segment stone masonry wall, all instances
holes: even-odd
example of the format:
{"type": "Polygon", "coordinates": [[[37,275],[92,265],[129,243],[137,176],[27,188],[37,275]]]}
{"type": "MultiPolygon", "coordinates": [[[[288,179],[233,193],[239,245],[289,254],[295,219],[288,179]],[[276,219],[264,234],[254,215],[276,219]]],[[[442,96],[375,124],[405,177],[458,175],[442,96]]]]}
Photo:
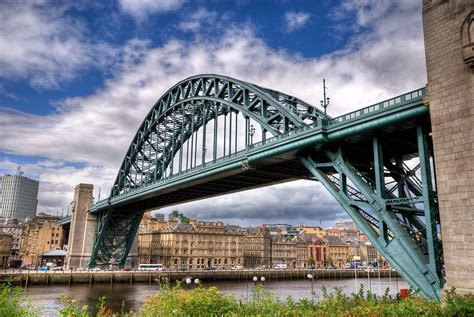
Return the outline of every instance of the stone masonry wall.
{"type": "Polygon", "coordinates": [[[437,186],[439,202],[444,258],[447,282],[445,289],[455,286],[459,293],[474,292],[474,138],[473,134],[474,124],[474,72],[463,60],[461,40],[461,27],[466,18],[474,8],[474,0],[423,0],[423,21],[427,67],[429,103],[435,156],[437,186]]]}

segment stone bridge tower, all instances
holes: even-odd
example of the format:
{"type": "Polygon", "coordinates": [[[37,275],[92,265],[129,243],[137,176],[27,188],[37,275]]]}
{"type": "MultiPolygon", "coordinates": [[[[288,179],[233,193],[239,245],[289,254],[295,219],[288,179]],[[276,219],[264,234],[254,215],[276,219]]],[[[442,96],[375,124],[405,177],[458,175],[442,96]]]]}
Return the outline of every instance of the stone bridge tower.
{"type": "MultiPolygon", "coordinates": [[[[68,243],[67,268],[75,268],[79,267],[86,268],[90,259],[95,238],[97,223],[97,215],[89,212],[89,208],[93,203],[93,185],[89,184],[80,184],[75,187],[74,201],[73,202],[70,227],[68,243]]],[[[135,239],[126,262],[126,267],[137,267],[138,263],[138,247],[137,236],[135,239]]]]}
{"type": "Polygon", "coordinates": [[[97,216],[89,213],[88,208],[93,204],[93,185],[89,184],[80,184],[75,187],[75,191],[71,217],[71,221],[68,244],[67,268],[85,267],[90,258],[94,239],[97,222],[97,216]]]}
{"type": "Polygon", "coordinates": [[[446,272],[446,280],[445,290],[455,286],[458,293],[474,292],[474,0],[423,0],[423,22],[428,81],[428,94],[436,168],[436,174],[444,257],[446,272]]]}

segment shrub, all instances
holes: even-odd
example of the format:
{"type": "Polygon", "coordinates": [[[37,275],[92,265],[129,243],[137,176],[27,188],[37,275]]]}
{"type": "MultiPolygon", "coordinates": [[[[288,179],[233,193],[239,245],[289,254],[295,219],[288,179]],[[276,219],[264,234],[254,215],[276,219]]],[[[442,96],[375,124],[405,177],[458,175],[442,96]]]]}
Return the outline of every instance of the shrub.
{"type": "Polygon", "coordinates": [[[205,288],[199,287],[189,291],[183,290],[180,283],[173,287],[166,283],[161,283],[159,292],[155,295],[148,297],[141,312],[142,316],[207,316],[221,316],[234,314],[237,312],[238,306],[236,299],[230,295],[222,295],[216,287],[205,288]]]}
{"type": "Polygon", "coordinates": [[[33,308],[28,298],[20,296],[22,289],[21,287],[12,287],[11,283],[1,284],[0,287],[1,291],[0,296],[0,316],[19,317],[28,317],[39,316],[39,312],[38,309],[33,308]]]}

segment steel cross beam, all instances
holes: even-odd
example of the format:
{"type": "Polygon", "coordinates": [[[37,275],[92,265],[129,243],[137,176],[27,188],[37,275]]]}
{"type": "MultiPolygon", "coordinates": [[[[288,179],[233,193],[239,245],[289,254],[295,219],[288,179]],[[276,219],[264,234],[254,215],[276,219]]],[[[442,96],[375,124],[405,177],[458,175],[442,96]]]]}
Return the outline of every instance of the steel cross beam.
{"type": "Polygon", "coordinates": [[[101,212],[98,216],[98,223],[96,231],[96,237],[88,267],[91,268],[98,266],[106,267],[108,265],[114,265],[123,268],[136,235],[144,212],[131,212],[129,213],[117,212],[111,209],[101,212]]]}
{"type": "Polygon", "coordinates": [[[441,246],[437,233],[437,227],[439,223],[439,216],[437,210],[436,193],[433,188],[429,160],[428,139],[422,127],[417,127],[417,136],[422,184],[422,196],[416,200],[404,198],[397,198],[390,194],[385,181],[386,173],[383,162],[383,149],[378,138],[373,137],[373,159],[372,166],[373,180],[366,176],[366,171],[357,170],[343,153],[343,147],[336,151],[326,150],[325,154],[326,160],[322,162],[314,159],[311,155],[300,157],[300,160],[314,176],[332,195],[348,213],[370,240],[377,249],[416,291],[429,298],[440,299],[440,290],[444,282],[441,273],[441,246]],[[424,222],[414,214],[401,213],[396,207],[418,205],[423,202],[423,210],[424,222]]]}

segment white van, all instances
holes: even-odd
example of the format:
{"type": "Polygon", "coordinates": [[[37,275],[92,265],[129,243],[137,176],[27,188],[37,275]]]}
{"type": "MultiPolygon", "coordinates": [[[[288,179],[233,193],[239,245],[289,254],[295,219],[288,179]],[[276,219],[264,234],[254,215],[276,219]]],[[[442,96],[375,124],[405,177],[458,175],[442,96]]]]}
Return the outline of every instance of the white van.
{"type": "Polygon", "coordinates": [[[284,270],[288,269],[288,265],[285,263],[279,263],[277,264],[276,264],[274,268],[276,269],[280,269],[284,270]]]}

